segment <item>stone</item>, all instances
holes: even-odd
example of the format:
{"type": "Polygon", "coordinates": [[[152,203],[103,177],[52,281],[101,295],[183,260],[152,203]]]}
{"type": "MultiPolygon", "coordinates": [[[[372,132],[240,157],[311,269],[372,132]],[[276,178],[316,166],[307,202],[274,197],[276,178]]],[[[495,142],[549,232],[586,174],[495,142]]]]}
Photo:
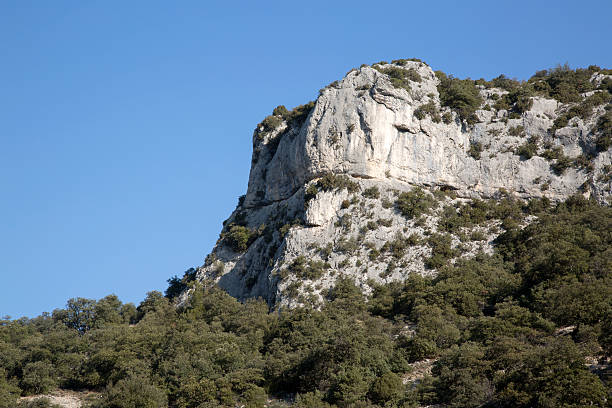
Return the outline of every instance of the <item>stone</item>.
{"type": "MultiPolygon", "coordinates": [[[[501,189],[520,199],[546,197],[555,202],[582,191],[603,203],[610,203],[611,177],[597,177],[610,171],[611,151],[601,152],[592,160],[593,172],[569,168],[561,175],[554,174],[548,161],[537,155],[525,161],[513,152],[530,137],[553,146],[561,146],[565,154],[571,157],[594,150],[596,116],[586,123],[570,121],[570,125],[551,135],[548,130],[565,107],[555,100],[534,96],[532,108],[518,118],[508,119],[507,111],[477,110],[479,122],[472,126],[462,123],[455,112],[440,105],[437,77],[427,64],[409,61],[403,68],[416,70],[423,81],[410,83],[408,89],[394,87],[386,75],[369,66],[352,71],[334,85],[323,89],[305,121],[284,123],[268,134],[257,128],[253,137],[253,158],[246,196],[225,224],[240,223],[252,229],[262,231],[245,253],[236,253],[220,239],[212,252],[217,261],[198,268],[198,280],[216,282],[236,298],[264,297],[271,306],[296,306],[308,299],[321,301],[338,276],[350,276],[367,291],[371,280],[381,282],[405,279],[409,273],[431,274],[436,272],[425,268],[423,260],[432,250],[426,245],[413,245],[397,260],[386,255],[377,260],[374,255],[397,235],[426,237],[427,231],[435,231],[439,212],[420,222],[406,219],[391,205],[400,191],[409,191],[417,186],[432,190],[452,191],[454,196],[441,199],[447,206],[471,199],[497,197],[501,189]],[[309,200],[305,191],[328,173],[343,175],[360,187],[360,193],[346,190],[321,191],[309,200]],[[288,267],[297,256],[326,262],[329,266],[320,278],[312,281],[293,277],[288,267]],[[441,112],[451,114],[451,123],[436,122],[428,115],[419,120],[414,114],[417,107],[432,102],[441,112]],[[380,199],[363,198],[361,191],[374,187],[379,188],[380,199]],[[479,160],[469,155],[470,146],[478,142],[482,148],[479,160]],[[524,135],[510,135],[510,128],[524,127],[524,135]],[[296,288],[299,296],[289,296],[289,287],[296,288]]],[[[463,246],[467,257],[478,250],[491,251],[494,235],[483,229],[487,241],[463,243],[453,235],[453,246],[463,246]]],[[[486,104],[494,105],[491,95],[502,95],[505,91],[498,89],[480,89],[486,104]]]]}

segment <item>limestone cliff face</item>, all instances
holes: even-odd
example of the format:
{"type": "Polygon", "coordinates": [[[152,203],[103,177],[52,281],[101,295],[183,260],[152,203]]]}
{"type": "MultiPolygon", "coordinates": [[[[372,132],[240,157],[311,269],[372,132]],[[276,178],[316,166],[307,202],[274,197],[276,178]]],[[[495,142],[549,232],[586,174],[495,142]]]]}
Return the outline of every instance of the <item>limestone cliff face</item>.
{"type": "MultiPolygon", "coordinates": [[[[604,112],[604,105],[597,106],[589,119],[573,118],[566,127],[550,132],[553,121],[569,107],[553,100],[534,96],[531,108],[511,120],[507,111],[490,109],[505,90],[480,87],[484,109],[476,111],[477,122],[469,126],[450,108],[441,106],[437,85],[440,81],[429,66],[420,62],[405,62],[400,68],[416,72],[421,79],[397,88],[383,71],[392,65],[380,65],[378,70],[368,66],[350,72],[341,80],[324,89],[312,107],[304,107],[301,115],[277,115],[271,123],[263,123],[253,135],[253,157],[247,193],[226,223],[219,242],[198,272],[198,278],[216,281],[232,295],[242,299],[261,296],[271,304],[292,305],[320,299],[338,276],[352,276],[367,292],[369,279],[384,281],[404,278],[410,273],[435,273],[434,269],[425,268],[423,260],[432,250],[426,245],[413,244],[399,256],[384,255],[385,244],[410,235],[423,238],[435,230],[441,209],[418,219],[409,219],[402,215],[393,204],[400,192],[422,186],[427,192],[452,191],[451,195],[436,195],[441,204],[459,204],[471,199],[496,197],[501,190],[522,199],[538,197],[560,200],[579,191],[605,203],[609,200],[611,151],[598,152],[595,146],[597,120],[604,112]],[[564,156],[574,158],[584,153],[590,157],[590,169],[571,167],[561,173],[553,171],[550,161],[537,155],[528,159],[515,151],[528,140],[536,141],[539,151],[561,147],[564,156]],[[350,186],[322,190],[317,182],[327,174],[343,175],[350,186]],[[232,227],[249,235],[242,248],[227,238],[232,227]],[[424,107],[434,107],[445,120],[418,113],[424,107]]],[[[461,246],[465,257],[479,250],[490,250],[495,228],[489,225],[481,228],[484,240],[463,243],[456,235],[451,236],[453,247],[461,246]]],[[[603,75],[594,75],[592,80],[601,82],[603,75]]]]}

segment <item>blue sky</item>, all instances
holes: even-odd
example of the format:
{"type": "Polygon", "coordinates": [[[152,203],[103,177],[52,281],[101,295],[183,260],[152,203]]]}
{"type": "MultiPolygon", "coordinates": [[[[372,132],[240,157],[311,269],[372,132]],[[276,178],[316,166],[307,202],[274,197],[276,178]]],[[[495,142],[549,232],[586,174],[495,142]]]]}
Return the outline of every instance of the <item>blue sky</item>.
{"type": "Polygon", "coordinates": [[[535,71],[567,62],[574,68],[594,64],[612,69],[612,1],[492,1],[385,2],[335,1],[284,2],[144,1],[13,1],[0,2],[0,316],[31,316],[60,307],[71,297],[99,298],[111,293],[138,304],[149,290],[165,290],[167,278],[200,264],[217,239],[222,224],[247,188],[253,127],[279,104],[292,107],[316,98],[318,90],[360,64],[416,56],[436,68],[459,77],[491,78],[502,73],[525,80],[535,71]]]}

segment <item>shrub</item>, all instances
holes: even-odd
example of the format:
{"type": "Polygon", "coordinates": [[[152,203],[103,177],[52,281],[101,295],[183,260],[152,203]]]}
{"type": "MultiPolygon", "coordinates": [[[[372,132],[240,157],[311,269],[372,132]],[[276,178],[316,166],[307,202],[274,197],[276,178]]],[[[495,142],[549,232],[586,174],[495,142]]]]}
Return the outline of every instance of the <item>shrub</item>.
{"type": "Polygon", "coordinates": [[[324,191],[329,191],[346,189],[348,192],[353,193],[359,191],[359,184],[351,180],[348,176],[344,175],[337,175],[332,173],[328,173],[321,177],[316,183],[317,189],[324,191]]]}
{"type": "Polygon", "coordinates": [[[404,391],[404,387],[401,378],[396,374],[391,372],[387,372],[375,380],[370,391],[370,396],[374,402],[381,404],[397,399],[404,391]]]}
{"type": "Polygon", "coordinates": [[[440,95],[441,104],[450,108],[457,112],[460,118],[469,124],[473,124],[477,122],[477,118],[475,112],[481,105],[483,101],[475,82],[469,79],[462,80],[449,76],[440,71],[436,71],[436,75],[440,82],[437,87],[440,95]]]}
{"type": "Polygon", "coordinates": [[[341,227],[345,231],[349,231],[351,227],[352,223],[352,218],[351,214],[346,213],[341,216],[335,224],[336,227],[341,227]]]}
{"type": "Polygon", "coordinates": [[[372,261],[376,261],[380,255],[380,251],[375,248],[373,248],[369,251],[368,256],[369,260],[372,261]]]}
{"type": "Polygon", "coordinates": [[[402,258],[404,254],[409,245],[406,239],[399,233],[397,233],[394,239],[385,243],[381,249],[383,251],[387,251],[391,253],[393,257],[397,259],[402,258]]]}
{"type": "Polygon", "coordinates": [[[430,209],[434,206],[435,200],[428,194],[424,192],[421,188],[418,187],[408,192],[402,192],[400,194],[395,202],[396,207],[402,215],[409,219],[418,218],[420,215],[428,213],[430,209]]]}
{"type": "Polygon", "coordinates": [[[39,394],[46,393],[57,385],[55,374],[55,369],[52,363],[48,361],[37,361],[26,364],[23,368],[23,377],[21,383],[21,387],[25,392],[33,394],[39,394]]]}
{"type": "Polygon", "coordinates": [[[30,400],[23,400],[10,406],[10,408],[62,408],[62,406],[52,403],[50,399],[45,397],[40,397],[30,400]]]}
{"type": "Polygon", "coordinates": [[[272,115],[266,117],[258,126],[257,128],[260,129],[259,138],[263,138],[266,134],[271,132],[281,125],[283,119],[278,116],[272,115]]]}
{"type": "Polygon", "coordinates": [[[612,105],[608,105],[606,108],[607,110],[605,114],[599,118],[596,127],[597,132],[599,132],[595,143],[596,147],[599,152],[607,151],[612,145],[612,105]]]}
{"type": "Polygon", "coordinates": [[[311,184],[306,188],[305,192],[304,199],[307,202],[315,198],[319,191],[316,185],[315,184],[311,184]]]}
{"type": "Polygon", "coordinates": [[[94,408],[164,408],[168,406],[168,399],[164,391],[156,387],[148,379],[131,377],[119,381],[114,385],[107,387],[99,402],[94,403],[94,408]]]}
{"type": "Polygon", "coordinates": [[[312,101],[306,104],[298,106],[291,111],[288,111],[285,106],[281,105],[276,107],[271,115],[265,118],[261,123],[257,125],[258,134],[258,138],[261,139],[267,134],[278,128],[282,123],[284,121],[293,126],[301,126],[310,112],[313,108],[315,103],[312,101]]]}
{"type": "Polygon", "coordinates": [[[533,101],[531,98],[533,95],[533,90],[528,86],[524,86],[510,92],[507,96],[512,107],[512,112],[519,115],[530,110],[533,105],[533,101]]]}
{"type": "Polygon", "coordinates": [[[391,63],[403,66],[407,65],[408,62],[417,62],[426,63],[421,60],[422,59],[416,58],[410,58],[406,59],[400,59],[392,60],[391,63]]]}
{"type": "Polygon", "coordinates": [[[445,353],[435,365],[433,371],[439,379],[440,383],[439,393],[441,401],[446,402],[445,406],[458,408],[469,407],[474,408],[484,406],[493,392],[493,383],[487,378],[486,373],[490,370],[489,363],[485,357],[485,350],[476,343],[466,343],[460,346],[455,346],[445,353]]]}
{"type": "Polygon", "coordinates": [[[377,221],[377,224],[382,226],[389,227],[392,225],[393,221],[393,219],[392,218],[386,219],[379,218],[377,221]]]}
{"type": "Polygon", "coordinates": [[[309,113],[311,112],[315,105],[315,101],[311,101],[303,105],[300,105],[293,109],[292,111],[288,112],[284,118],[286,121],[294,126],[301,126],[306,119],[309,113]]]}
{"type": "Polygon", "coordinates": [[[308,279],[315,280],[320,278],[326,270],[330,268],[329,264],[322,261],[317,261],[309,260],[308,262],[304,256],[300,255],[292,261],[290,266],[289,264],[289,271],[294,275],[300,279],[308,279]]]}
{"type": "Polygon", "coordinates": [[[586,69],[579,69],[573,70],[567,64],[561,65],[549,70],[539,71],[527,81],[534,86],[535,91],[548,97],[552,97],[563,103],[576,102],[581,100],[580,94],[588,91],[593,90],[594,86],[590,81],[592,74],[597,71],[597,67],[590,67],[586,69]]]}
{"type": "Polygon", "coordinates": [[[518,137],[522,137],[525,135],[525,131],[523,126],[521,125],[517,125],[519,126],[514,126],[509,128],[508,133],[511,136],[518,137]]]}
{"type": "Polygon", "coordinates": [[[250,245],[255,239],[258,235],[257,232],[252,230],[247,227],[242,226],[238,225],[231,225],[229,229],[223,238],[225,243],[231,247],[234,251],[239,252],[243,252],[247,250],[250,245]]]}
{"type": "Polygon", "coordinates": [[[431,256],[425,260],[425,266],[430,269],[435,269],[444,266],[450,258],[456,257],[456,251],[452,249],[451,245],[452,241],[450,234],[436,234],[431,235],[427,241],[428,244],[431,248],[431,256]]]}
{"type": "Polygon", "coordinates": [[[299,394],[298,393],[295,402],[295,408],[331,408],[333,406],[323,400],[324,395],[320,391],[316,390],[318,391],[299,394]]]}
{"type": "MultiPolygon", "coordinates": [[[[585,121],[591,116],[592,116],[594,108],[598,106],[609,102],[612,97],[608,92],[597,92],[586,98],[578,104],[571,107],[564,113],[555,119],[551,131],[554,132],[558,129],[566,127],[572,118],[577,117],[585,121]]],[[[599,122],[596,128],[597,130],[599,126],[599,122]]]]}
{"type": "Polygon", "coordinates": [[[470,226],[471,222],[469,218],[469,214],[462,212],[458,213],[452,205],[449,205],[444,207],[443,211],[438,221],[438,228],[448,232],[457,232],[460,228],[470,226]]]}
{"type": "Polygon", "coordinates": [[[587,171],[588,172],[592,172],[594,169],[593,161],[592,163],[593,158],[591,155],[585,154],[583,153],[573,159],[573,166],[579,169],[583,169],[587,171]]]}
{"type": "MultiPolygon", "coordinates": [[[[195,285],[187,303],[178,308],[159,292],[150,292],[138,308],[140,320],[129,322],[129,309],[112,295],[98,301],[78,298],[62,309],[30,319],[0,319],[0,408],[44,407],[48,401],[17,402],[18,396],[44,389],[46,380],[52,380],[46,388],[104,390],[100,398],[91,402],[97,407],[264,407],[267,390],[278,395],[298,395],[295,407],[406,407],[410,406],[487,407],[606,407],[609,401],[605,372],[592,373],[586,357],[608,358],[612,349],[612,323],[609,318],[612,262],[610,255],[612,207],[576,195],[552,207],[547,200],[531,200],[528,205],[501,191],[498,199],[469,201],[456,208],[444,207],[444,216],[470,225],[494,218],[514,218],[518,224],[526,212],[537,216],[522,228],[510,228],[496,239],[492,254],[476,253],[472,259],[456,258],[448,234],[429,234],[432,257],[427,263],[438,268],[434,278],[409,273],[404,282],[377,283],[364,281],[372,290],[368,300],[354,281],[341,277],[326,295],[328,302],[317,304],[312,295],[324,286],[306,285],[295,275],[282,295],[294,294],[303,307],[271,309],[265,301],[238,300],[207,282],[195,285]],[[431,375],[403,387],[399,379],[411,370],[408,363],[426,358],[434,358],[431,375]]],[[[285,274],[294,268],[300,276],[315,276],[329,266],[303,256],[286,264],[285,274]]],[[[353,237],[347,245],[375,250],[375,245],[353,237]]],[[[602,177],[612,175],[612,165],[604,166],[602,177]]],[[[384,277],[396,267],[396,259],[391,259],[384,277]]],[[[331,242],[320,253],[331,254],[331,242]]],[[[269,406],[285,406],[285,402],[268,402],[269,406]]],[[[205,265],[221,262],[211,256],[205,265]]],[[[411,236],[398,243],[411,245],[411,236]]],[[[358,259],[344,258],[348,266],[358,259]]]]}
{"type": "Polygon", "coordinates": [[[563,175],[568,168],[572,166],[573,162],[573,160],[567,156],[561,154],[557,159],[555,162],[550,165],[551,169],[558,175],[563,175]]]}
{"type": "Polygon", "coordinates": [[[353,237],[348,239],[340,239],[337,243],[335,249],[337,251],[341,253],[344,253],[351,254],[358,250],[361,244],[357,238],[353,237]]]}
{"type": "Polygon", "coordinates": [[[380,72],[388,76],[393,86],[397,88],[402,88],[407,90],[411,90],[411,82],[421,82],[422,79],[416,70],[413,68],[406,69],[393,66],[382,68],[378,66],[373,67],[380,72]]]}
{"type": "Polygon", "coordinates": [[[528,142],[520,146],[516,149],[515,154],[520,156],[522,160],[527,160],[538,154],[537,153],[538,148],[536,139],[530,138],[528,142]]]}
{"type": "Polygon", "coordinates": [[[433,101],[427,103],[419,106],[414,112],[415,117],[420,120],[424,119],[425,117],[429,115],[435,123],[439,123],[442,119],[438,110],[436,106],[433,101]]]}
{"type": "Polygon", "coordinates": [[[470,145],[470,149],[468,150],[468,154],[473,158],[477,160],[481,159],[481,152],[483,151],[483,147],[481,142],[471,142],[470,145]]]}
{"type": "Polygon", "coordinates": [[[275,116],[281,117],[283,118],[288,116],[289,114],[289,112],[284,105],[279,105],[274,109],[272,114],[275,116]]]}
{"type": "Polygon", "coordinates": [[[166,297],[171,300],[175,298],[185,291],[188,287],[189,283],[194,281],[196,279],[197,269],[191,268],[184,273],[182,278],[178,278],[176,275],[173,277],[167,280],[167,282],[169,285],[165,292],[166,297]]]}
{"type": "Polygon", "coordinates": [[[515,79],[509,78],[502,74],[490,81],[484,81],[483,85],[488,88],[500,88],[510,92],[520,87],[522,83],[515,79]]]}
{"type": "Polygon", "coordinates": [[[363,191],[362,195],[366,198],[374,199],[378,199],[380,197],[380,193],[378,188],[375,186],[368,188],[363,191]]]}
{"type": "Polygon", "coordinates": [[[483,241],[487,239],[487,237],[483,232],[479,231],[472,231],[470,234],[470,239],[473,241],[483,241]]]}
{"type": "Polygon", "coordinates": [[[555,160],[563,155],[563,149],[559,146],[556,147],[547,149],[540,155],[544,158],[549,161],[555,160]]]}

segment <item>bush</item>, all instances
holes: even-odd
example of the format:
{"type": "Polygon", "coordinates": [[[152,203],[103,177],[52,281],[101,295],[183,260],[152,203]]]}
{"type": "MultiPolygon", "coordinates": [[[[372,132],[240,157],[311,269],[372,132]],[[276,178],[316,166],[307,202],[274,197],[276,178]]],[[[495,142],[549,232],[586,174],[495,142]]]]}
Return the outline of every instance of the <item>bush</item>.
{"type": "MultiPolygon", "coordinates": [[[[578,104],[573,106],[560,116],[556,118],[551,129],[552,133],[556,130],[567,126],[571,118],[577,117],[585,121],[592,116],[594,108],[598,106],[609,102],[612,97],[608,92],[597,92],[586,98],[578,104]]],[[[598,130],[599,124],[598,122],[597,128],[598,130]]]]}
{"type": "Polygon", "coordinates": [[[446,403],[448,407],[480,407],[491,398],[493,391],[493,385],[486,375],[489,370],[489,363],[485,358],[485,351],[477,344],[467,343],[460,346],[451,348],[435,365],[433,371],[439,380],[439,394],[440,400],[446,403]]]}
{"type": "Polygon", "coordinates": [[[431,196],[425,193],[422,189],[417,187],[408,192],[403,192],[400,194],[395,202],[395,206],[402,215],[409,219],[413,219],[429,212],[436,202],[431,196]]]}
{"type": "Polygon", "coordinates": [[[527,160],[538,154],[537,153],[538,148],[536,140],[532,139],[517,148],[515,154],[520,156],[522,160],[527,160]]]}
{"type": "Polygon", "coordinates": [[[607,151],[612,145],[612,105],[608,105],[606,113],[602,116],[599,119],[596,126],[596,131],[599,133],[596,140],[596,147],[599,152],[607,151]]]}
{"type": "Polygon", "coordinates": [[[308,262],[304,256],[297,256],[290,265],[289,270],[293,275],[300,279],[307,279],[314,280],[318,279],[323,275],[326,270],[330,268],[330,265],[321,261],[308,260],[308,262]]]}
{"type": "Polygon", "coordinates": [[[442,114],[442,121],[446,124],[450,124],[452,121],[452,114],[448,112],[444,112],[446,113],[442,114]]]}
{"type": "MultiPolygon", "coordinates": [[[[21,393],[21,389],[15,385],[8,382],[6,378],[6,372],[4,368],[0,368],[0,408],[11,408],[15,407],[17,403],[17,399],[21,393]]],[[[0,358],[3,357],[7,350],[0,350],[0,358]]]]}
{"type": "Polygon", "coordinates": [[[522,84],[520,81],[506,77],[504,74],[502,74],[488,82],[486,80],[484,84],[488,88],[500,88],[510,92],[520,87],[522,84]]]}
{"type": "Polygon", "coordinates": [[[315,198],[318,193],[318,188],[315,184],[311,184],[306,188],[304,198],[305,202],[307,202],[315,198]]]}
{"type": "Polygon", "coordinates": [[[429,115],[435,123],[439,123],[442,119],[440,115],[439,111],[433,101],[427,103],[419,106],[414,112],[415,117],[420,120],[424,119],[425,117],[429,115]]]}
{"type": "Polygon", "coordinates": [[[407,59],[400,59],[392,60],[391,63],[394,64],[403,66],[407,65],[408,62],[418,62],[426,64],[421,59],[417,58],[409,58],[407,59]]]}
{"type": "Polygon", "coordinates": [[[442,106],[447,106],[457,112],[460,118],[469,124],[473,124],[477,122],[477,118],[475,112],[481,105],[483,101],[475,82],[469,79],[462,80],[449,76],[440,71],[436,71],[436,75],[440,82],[437,86],[442,106]]]}
{"type": "Polygon", "coordinates": [[[483,151],[483,147],[481,142],[473,142],[471,143],[470,144],[470,149],[468,150],[468,154],[473,158],[477,160],[479,160],[481,156],[481,152],[483,151]]]}
{"type": "Polygon", "coordinates": [[[293,126],[299,127],[303,124],[307,117],[313,109],[315,105],[315,101],[311,101],[303,105],[300,105],[295,108],[284,116],[284,119],[293,126]]]}
{"type": "Polygon", "coordinates": [[[573,163],[573,160],[567,156],[561,154],[557,159],[555,162],[550,165],[551,169],[558,175],[563,175],[567,169],[571,167],[573,163]]]}
{"type": "Polygon", "coordinates": [[[257,232],[252,230],[247,227],[242,226],[238,225],[232,225],[224,236],[224,242],[232,248],[235,252],[245,252],[258,235],[257,232]]]}
{"type": "Polygon", "coordinates": [[[166,408],[168,405],[168,399],[164,391],[156,387],[146,378],[137,378],[131,377],[119,381],[115,384],[108,387],[103,394],[99,402],[94,403],[94,408],[166,408]]]}
{"type": "MultiPolygon", "coordinates": [[[[609,318],[612,262],[611,207],[576,195],[552,206],[545,200],[533,200],[527,205],[502,192],[496,200],[473,200],[457,207],[444,207],[442,225],[451,230],[493,219],[515,219],[518,224],[527,212],[538,216],[522,228],[509,228],[496,239],[492,254],[477,253],[472,259],[457,258],[448,234],[430,234],[428,241],[439,265],[434,278],[409,273],[404,282],[381,284],[366,280],[358,287],[353,280],[340,276],[329,293],[316,286],[305,287],[303,292],[319,290],[328,301],[314,306],[270,310],[267,302],[252,300],[241,302],[220,289],[196,283],[186,303],[178,308],[159,292],[150,292],[138,308],[139,320],[130,322],[131,310],[111,295],[99,300],[68,301],[66,308],[31,319],[0,320],[0,408],[19,407],[18,396],[46,388],[106,390],[94,404],[100,407],[262,407],[267,391],[282,395],[298,395],[296,407],[398,407],[415,406],[544,407],[606,407],[608,397],[605,378],[590,372],[585,359],[594,356],[608,360],[612,346],[612,324],[609,318]],[[409,363],[426,358],[436,359],[430,375],[408,385],[406,390],[397,380],[410,371],[409,363]],[[363,295],[366,283],[372,289],[369,296],[363,295]]],[[[304,257],[288,264],[285,272],[294,267],[300,276],[316,276],[328,266],[304,257]]],[[[397,236],[398,252],[418,238],[397,236]]],[[[356,236],[345,243],[356,251],[365,245],[356,236]]],[[[294,278],[290,286],[299,294],[302,281],[294,278]]],[[[331,252],[331,243],[321,250],[322,256],[331,252]]],[[[302,295],[300,304],[316,303],[302,295]]]]}
{"type": "Polygon", "coordinates": [[[329,191],[346,189],[350,193],[354,193],[359,191],[359,184],[351,180],[348,176],[344,175],[337,175],[332,173],[328,173],[321,177],[316,183],[317,189],[324,191],[329,191]]]}
{"type": "Polygon", "coordinates": [[[395,400],[403,394],[405,388],[400,377],[396,374],[392,372],[387,372],[375,380],[370,391],[371,399],[376,403],[381,404],[385,404],[386,402],[395,400]]]}
{"type": "Polygon", "coordinates": [[[555,160],[563,156],[563,151],[562,147],[558,146],[556,147],[547,149],[540,155],[544,158],[549,161],[555,160]]]}
{"type": "Polygon", "coordinates": [[[438,221],[438,229],[448,232],[458,232],[461,228],[471,226],[472,224],[468,214],[463,211],[459,212],[451,205],[447,205],[449,206],[445,206],[440,217],[438,221]]]}
{"type": "Polygon", "coordinates": [[[25,392],[33,394],[42,394],[54,388],[57,384],[55,378],[55,369],[52,363],[48,361],[37,361],[26,364],[23,369],[23,375],[21,383],[21,387],[25,392]]]}
{"type": "Polygon", "coordinates": [[[527,85],[512,91],[506,95],[512,108],[511,107],[511,112],[518,116],[530,110],[533,105],[533,101],[531,97],[534,96],[533,90],[527,85]]]}
{"type": "Polygon", "coordinates": [[[380,193],[378,188],[375,186],[368,188],[363,191],[362,195],[366,198],[374,199],[378,199],[380,197],[380,193]]]}
{"type": "Polygon", "coordinates": [[[380,218],[376,221],[377,225],[388,227],[390,227],[393,223],[393,218],[385,219],[380,218]]]}
{"type": "Polygon", "coordinates": [[[191,268],[184,272],[182,279],[177,277],[179,276],[175,276],[167,280],[169,285],[165,292],[166,297],[171,300],[177,297],[182,293],[188,288],[190,282],[192,282],[196,279],[197,269],[191,268]]]}
{"type": "Polygon", "coordinates": [[[525,131],[523,126],[521,125],[517,125],[519,126],[510,127],[508,131],[508,134],[511,136],[518,137],[522,137],[525,135],[525,131]]]}
{"type": "Polygon", "coordinates": [[[276,107],[271,115],[265,118],[261,123],[257,125],[256,131],[258,131],[258,138],[263,140],[264,136],[278,128],[284,121],[289,125],[300,127],[314,107],[315,102],[311,101],[304,105],[300,105],[291,111],[288,111],[285,106],[281,105],[276,107]]]}
{"type": "Polygon", "coordinates": [[[586,69],[579,69],[573,70],[566,64],[562,66],[561,65],[549,70],[540,71],[530,78],[528,82],[533,85],[535,91],[547,97],[552,97],[563,103],[578,102],[582,99],[580,94],[594,89],[593,85],[590,81],[592,74],[597,71],[597,67],[590,67],[586,69]]]}
{"type": "Polygon", "coordinates": [[[277,128],[281,125],[283,121],[281,117],[273,115],[269,115],[256,127],[260,130],[258,137],[263,138],[266,134],[271,132],[277,128]]]}
{"type": "Polygon", "coordinates": [[[417,71],[413,68],[406,69],[393,66],[382,68],[378,66],[373,67],[383,74],[388,76],[393,86],[397,88],[403,88],[401,89],[411,90],[411,82],[421,82],[422,80],[420,76],[417,71]]]}
{"type": "Polygon", "coordinates": [[[444,266],[448,260],[456,256],[456,251],[452,249],[451,245],[452,241],[450,234],[432,234],[427,241],[428,244],[431,248],[431,256],[425,260],[425,266],[430,269],[435,269],[444,266]]]}
{"type": "Polygon", "coordinates": [[[409,245],[409,243],[404,236],[399,233],[397,233],[393,240],[386,242],[381,249],[381,251],[388,251],[397,259],[402,258],[409,245]]]}

